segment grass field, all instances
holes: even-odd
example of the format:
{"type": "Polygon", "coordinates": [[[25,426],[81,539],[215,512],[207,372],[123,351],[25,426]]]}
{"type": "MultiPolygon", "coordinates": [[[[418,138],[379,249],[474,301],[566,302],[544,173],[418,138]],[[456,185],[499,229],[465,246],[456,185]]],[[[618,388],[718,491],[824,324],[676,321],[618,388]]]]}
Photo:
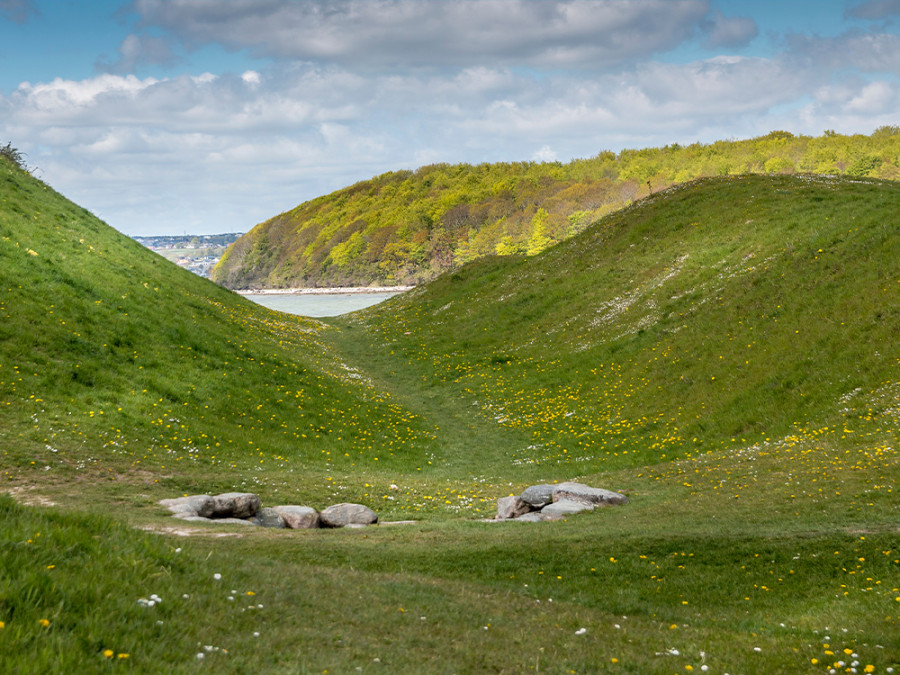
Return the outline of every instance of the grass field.
{"type": "Polygon", "coordinates": [[[900,536],[897,492],[900,415],[900,227],[900,187],[887,182],[753,176],[703,181],[650,198],[534,258],[486,259],[371,309],[327,322],[282,315],[250,303],[154,256],[18,169],[0,165],[0,485],[11,496],[0,498],[0,661],[8,672],[525,673],[886,673],[900,668],[900,536]],[[166,496],[228,490],[256,491],[266,505],[365,502],[385,520],[414,519],[418,524],[357,530],[280,531],[176,522],[155,503],[166,496]],[[497,499],[533,483],[573,479],[625,492],[630,504],[550,523],[490,523],[497,499]]]}

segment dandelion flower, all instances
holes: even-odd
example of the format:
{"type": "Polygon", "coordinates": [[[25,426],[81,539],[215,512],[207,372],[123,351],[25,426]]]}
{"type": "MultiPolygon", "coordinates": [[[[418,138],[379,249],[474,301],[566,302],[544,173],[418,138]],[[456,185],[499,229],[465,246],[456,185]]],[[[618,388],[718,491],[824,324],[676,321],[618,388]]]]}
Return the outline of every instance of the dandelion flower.
{"type": "Polygon", "coordinates": [[[105,649],[103,652],[103,656],[108,659],[113,657],[114,653],[114,651],[110,649],[105,649]]]}
{"type": "Polygon", "coordinates": [[[50,621],[44,618],[43,618],[39,620],[39,624],[43,627],[47,627],[50,625],[50,621]]]}

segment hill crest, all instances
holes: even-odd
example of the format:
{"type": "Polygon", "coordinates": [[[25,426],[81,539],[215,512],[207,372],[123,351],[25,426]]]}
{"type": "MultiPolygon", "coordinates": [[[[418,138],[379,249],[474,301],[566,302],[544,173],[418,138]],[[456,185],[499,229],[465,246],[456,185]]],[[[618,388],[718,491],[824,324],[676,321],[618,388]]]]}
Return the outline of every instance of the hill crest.
{"type": "Polygon", "coordinates": [[[610,152],[567,163],[505,163],[473,165],[430,165],[414,171],[393,171],[310,201],[256,226],[228,250],[211,275],[216,282],[231,288],[268,288],[409,285],[425,282],[463,264],[490,255],[535,254],[586,229],[601,218],[648,195],[699,177],[756,174],[774,175],[800,173],[893,179],[900,177],[900,129],[886,126],[870,135],[845,136],[829,132],[817,138],[774,132],[756,139],[610,152]]]}

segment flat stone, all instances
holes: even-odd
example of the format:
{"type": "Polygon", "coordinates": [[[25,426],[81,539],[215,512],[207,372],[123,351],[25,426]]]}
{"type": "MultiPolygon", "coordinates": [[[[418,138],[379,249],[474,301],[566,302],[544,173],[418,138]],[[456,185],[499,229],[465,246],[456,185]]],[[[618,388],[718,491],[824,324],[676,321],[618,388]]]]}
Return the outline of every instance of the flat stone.
{"type": "Polygon", "coordinates": [[[599,488],[594,488],[579,483],[567,482],[556,485],[553,494],[553,501],[557,502],[565,500],[575,501],[596,506],[615,505],[622,505],[628,502],[627,498],[622,494],[599,488]]]}
{"type": "Polygon", "coordinates": [[[274,508],[268,507],[261,508],[251,520],[255,524],[264,527],[282,529],[287,527],[285,520],[274,508]]]}
{"type": "Polygon", "coordinates": [[[545,506],[541,511],[541,513],[548,516],[559,516],[574,515],[586,511],[591,511],[595,508],[593,505],[578,501],[564,499],[545,506]]]}
{"type": "Polygon", "coordinates": [[[559,519],[556,516],[537,511],[532,511],[515,518],[515,521],[520,522],[542,522],[559,519]]]}
{"type": "Polygon", "coordinates": [[[192,510],[196,515],[203,517],[208,517],[212,515],[215,507],[215,503],[213,497],[206,495],[191,495],[177,498],[167,499],[160,500],[158,503],[167,508],[173,513],[184,513],[192,510]]]}
{"type": "Polygon", "coordinates": [[[534,510],[538,510],[553,501],[552,494],[557,485],[545,484],[527,487],[520,496],[523,501],[531,506],[534,510]]]}
{"type": "Polygon", "coordinates": [[[167,506],[168,510],[173,514],[199,515],[193,505],[184,501],[183,503],[172,504],[167,506]]]}
{"type": "Polygon", "coordinates": [[[398,521],[379,521],[378,526],[393,526],[414,525],[419,523],[421,521],[411,520],[402,520],[398,521]]]}
{"type": "Polygon", "coordinates": [[[192,512],[182,512],[174,513],[172,517],[178,519],[186,521],[197,522],[213,522],[210,518],[199,516],[195,512],[191,511],[192,512]]]}
{"type": "Polygon", "coordinates": [[[217,495],[213,497],[214,503],[214,509],[211,517],[220,518],[226,517],[245,518],[255,516],[260,507],[260,498],[255,494],[251,493],[229,492],[217,495]]]}
{"type": "Polygon", "coordinates": [[[320,527],[320,517],[318,512],[311,507],[295,505],[274,506],[273,509],[283,520],[287,528],[292,529],[312,529],[320,527]]]}
{"type": "Polygon", "coordinates": [[[330,506],[320,513],[321,524],[326,527],[344,527],[351,524],[370,525],[377,523],[378,519],[377,515],[372,509],[360,504],[343,503],[330,506]]]}
{"type": "Polygon", "coordinates": [[[516,518],[533,510],[532,507],[518,496],[509,496],[498,499],[497,504],[497,519],[509,519],[516,518]]]}
{"type": "Polygon", "coordinates": [[[208,519],[209,522],[217,524],[233,524],[248,525],[252,526],[256,524],[249,519],[245,519],[232,517],[227,517],[221,518],[208,519]]]}

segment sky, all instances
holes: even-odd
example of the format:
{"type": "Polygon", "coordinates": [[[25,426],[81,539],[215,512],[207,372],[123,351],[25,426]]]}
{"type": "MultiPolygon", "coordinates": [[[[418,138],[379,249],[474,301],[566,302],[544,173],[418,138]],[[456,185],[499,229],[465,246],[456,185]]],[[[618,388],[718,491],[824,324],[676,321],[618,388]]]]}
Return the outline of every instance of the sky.
{"type": "Polygon", "coordinates": [[[900,124],[900,0],[0,0],[0,143],[22,150],[35,176],[128,235],[168,235],[240,232],[313,198],[382,173],[444,162],[559,161],[592,157],[603,151],[750,138],[776,130],[816,136],[826,131],[869,134],[880,126],[900,124]]]}

